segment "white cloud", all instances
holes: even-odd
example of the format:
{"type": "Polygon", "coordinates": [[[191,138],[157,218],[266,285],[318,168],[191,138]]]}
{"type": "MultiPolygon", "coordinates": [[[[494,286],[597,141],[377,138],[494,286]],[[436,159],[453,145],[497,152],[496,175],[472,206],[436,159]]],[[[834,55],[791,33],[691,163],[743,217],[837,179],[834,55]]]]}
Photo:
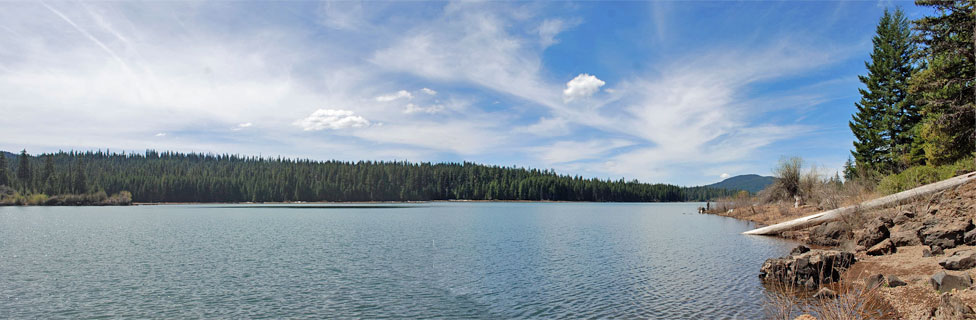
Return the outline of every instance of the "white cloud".
{"type": "Polygon", "coordinates": [[[419,113],[423,113],[434,114],[442,112],[444,110],[444,106],[438,104],[425,107],[418,106],[412,103],[408,103],[405,108],[403,112],[407,114],[419,113]]]}
{"type": "Polygon", "coordinates": [[[235,127],[230,130],[234,131],[238,131],[251,127],[253,124],[249,122],[245,122],[247,123],[241,123],[239,124],[235,127]]]}
{"type": "Polygon", "coordinates": [[[422,92],[428,95],[433,96],[437,94],[437,91],[433,90],[434,89],[426,88],[426,87],[421,89],[422,92]]]}
{"type": "Polygon", "coordinates": [[[375,98],[376,101],[383,102],[387,102],[396,100],[401,99],[407,99],[409,100],[413,98],[413,95],[409,92],[405,90],[400,90],[397,92],[392,94],[384,95],[379,96],[375,98]]]}
{"type": "Polygon", "coordinates": [[[556,35],[560,33],[566,29],[566,24],[560,19],[545,19],[538,28],[538,32],[541,44],[544,47],[548,47],[558,42],[555,38],[556,35]]]}
{"type": "Polygon", "coordinates": [[[542,48],[526,41],[511,14],[500,7],[485,3],[456,2],[448,5],[443,15],[427,23],[420,24],[407,32],[408,36],[398,39],[389,47],[376,51],[369,61],[387,70],[405,72],[431,80],[454,81],[479,85],[488,89],[518,97],[550,107],[557,108],[559,103],[558,89],[540,78],[542,48]]]}
{"type": "Polygon", "coordinates": [[[544,117],[539,119],[539,121],[522,129],[526,132],[540,136],[558,136],[565,135],[569,133],[568,121],[566,119],[557,117],[549,118],[544,117]]]}
{"type": "Polygon", "coordinates": [[[327,1],[322,4],[319,11],[320,17],[320,23],[330,28],[342,30],[352,30],[361,28],[367,24],[364,11],[363,4],[361,1],[327,1]]]}
{"type": "Polygon", "coordinates": [[[353,111],[336,109],[318,109],[306,118],[295,121],[294,125],[301,127],[305,131],[318,131],[326,129],[330,129],[335,130],[349,128],[360,128],[369,126],[370,122],[364,118],[356,115],[353,111]]]}
{"type": "Polygon", "coordinates": [[[535,147],[530,149],[539,159],[550,165],[585,160],[591,160],[604,158],[608,152],[616,149],[633,145],[633,142],[619,139],[596,139],[587,141],[560,141],[547,146],[535,147]]]}
{"type": "Polygon", "coordinates": [[[583,73],[566,83],[566,89],[563,90],[564,101],[567,102],[589,97],[599,91],[599,88],[605,85],[605,82],[599,79],[595,76],[583,73]]]}
{"type": "Polygon", "coordinates": [[[154,135],[157,137],[164,137],[168,134],[164,133],[161,132],[154,135]]]}
{"type": "Polygon", "coordinates": [[[726,179],[730,177],[731,176],[727,173],[722,173],[720,176],[721,179],[726,179]]]}
{"type": "Polygon", "coordinates": [[[449,122],[429,122],[393,123],[380,127],[373,127],[369,130],[357,130],[348,134],[364,139],[377,142],[408,145],[434,150],[451,152],[463,155],[481,154],[489,150],[494,150],[504,144],[509,138],[504,132],[500,132],[496,123],[474,120],[457,120],[449,122]]]}

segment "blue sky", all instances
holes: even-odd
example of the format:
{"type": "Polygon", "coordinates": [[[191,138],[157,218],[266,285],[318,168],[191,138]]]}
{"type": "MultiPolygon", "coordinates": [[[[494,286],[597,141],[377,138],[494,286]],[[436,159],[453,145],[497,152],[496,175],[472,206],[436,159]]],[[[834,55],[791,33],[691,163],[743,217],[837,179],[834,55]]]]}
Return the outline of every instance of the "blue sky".
{"type": "Polygon", "coordinates": [[[141,151],[148,149],[349,160],[468,161],[495,165],[551,168],[565,174],[693,185],[713,183],[729,175],[767,173],[782,156],[800,156],[830,175],[846,161],[853,137],[847,127],[878,19],[886,7],[902,6],[913,19],[926,13],[909,2],[705,2],[282,2],[72,2],[0,2],[0,149],[35,153],[67,150],[141,151]]]}

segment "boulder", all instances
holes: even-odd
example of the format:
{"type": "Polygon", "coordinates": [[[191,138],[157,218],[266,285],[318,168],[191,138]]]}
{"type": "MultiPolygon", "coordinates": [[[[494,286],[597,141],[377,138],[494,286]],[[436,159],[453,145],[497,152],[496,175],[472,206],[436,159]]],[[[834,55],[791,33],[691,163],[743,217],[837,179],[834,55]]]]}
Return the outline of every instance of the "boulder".
{"type": "Polygon", "coordinates": [[[921,243],[916,231],[910,230],[900,230],[902,231],[893,232],[889,235],[891,240],[895,246],[909,246],[920,245],[921,243]]]}
{"type": "Polygon", "coordinates": [[[961,251],[958,251],[947,257],[938,262],[944,268],[948,270],[963,270],[973,268],[976,264],[976,251],[970,250],[965,250],[961,251]]]}
{"type": "Polygon", "coordinates": [[[816,289],[820,284],[833,282],[839,280],[842,273],[848,269],[856,260],[853,253],[844,251],[815,249],[801,254],[766,260],[760,270],[759,277],[764,281],[777,281],[785,284],[797,286],[804,286],[811,290],[816,289]]]}
{"type": "Polygon", "coordinates": [[[883,224],[888,228],[890,229],[891,228],[895,225],[892,219],[889,217],[888,217],[883,216],[878,218],[878,221],[883,224]]]}
{"type": "Polygon", "coordinates": [[[836,298],[837,294],[832,290],[828,288],[824,287],[818,291],[818,292],[813,295],[813,298],[823,300],[833,299],[836,298]]]}
{"type": "Polygon", "coordinates": [[[976,229],[974,229],[966,232],[963,237],[963,240],[966,245],[976,245],[976,229]]]}
{"type": "Polygon", "coordinates": [[[954,221],[946,223],[938,224],[927,227],[921,230],[920,235],[922,243],[926,245],[937,245],[945,249],[953,248],[964,243],[964,236],[967,231],[971,229],[972,223],[967,219],[962,221],[954,221]]]}
{"type": "Polygon", "coordinates": [[[907,283],[896,276],[894,275],[888,275],[886,281],[887,279],[887,283],[888,287],[892,287],[893,288],[907,285],[907,283]]]}
{"type": "Polygon", "coordinates": [[[930,279],[930,283],[935,290],[942,292],[950,291],[954,289],[959,290],[964,290],[972,286],[972,278],[967,274],[950,274],[945,271],[940,271],[932,276],[930,279]]]}
{"type": "Polygon", "coordinates": [[[942,247],[937,245],[934,245],[930,247],[931,251],[931,255],[934,256],[939,255],[943,255],[944,253],[944,251],[942,247]]]}
{"type": "Polygon", "coordinates": [[[911,219],[915,217],[915,213],[911,211],[904,211],[900,213],[893,219],[894,224],[899,225],[911,220],[911,219]]]}
{"type": "Polygon", "coordinates": [[[880,274],[875,274],[870,276],[869,276],[864,279],[865,285],[865,290],[871,290],[884,285],[885,278],[880,274]]]}
{"type": "Polygon", "coordinates": [[[793,256],[805,253],[811,250],[810,249],[810,248],[803,245],[800,245],[791,250],[790,255],[793,256]]]}
{"type": "Polygon", "coordinates": [[[922,257],[932,257],[932,251],[928,248],[923,248],[922,253],[922,257]]]}
{"type": "Polygon", "coordinates": [[[873,246],[866,251],[867,255],[877,256],[891,254],[896,252],[896,247],[891,239],[886,239],[881,242],[873,246]]]}
{"type": "Polygon", "coordinates": [[[866,225],[863,232],[859,236],[856,244],[869,248],[882,241],[890,236],[889,230],[886,224],[886,219],[876,219],[866,225]]]}
{"type": "Polygon", "coordinates": [[[939,305],[932,314],[932,319],[939,320],[953,320],[972,319],[976,318],[976,313],[960,299],[947,292],[942,294],[940,297],[940,301],[939,305]]]}
{"type": "Polygon", "coordinates": [[[850,227],[846,223],[839,221],[833,221],[813,228],[809,236],[809,243],[822,246],[836,246],[841,244],[843,240],[848,239],[851,237],[850,227]]]}

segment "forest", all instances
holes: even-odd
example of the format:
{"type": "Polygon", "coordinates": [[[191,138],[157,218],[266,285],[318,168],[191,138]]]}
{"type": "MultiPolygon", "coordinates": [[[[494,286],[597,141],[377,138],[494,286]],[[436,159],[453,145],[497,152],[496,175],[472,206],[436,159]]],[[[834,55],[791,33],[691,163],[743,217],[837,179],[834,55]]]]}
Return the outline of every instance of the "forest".
{"type": "Polygon", "coordinates": [[[948,1],[918,0],[915,4],[932,10],[933,14],[914,20],[908,19],[902,10],[885,11],[877,26],[869,61],[865,61],[866,73],[858,78],[864,87],[858,89],[861,97],[854,106],[856,110],[849,124],[855,139],[852,157],[845,166],[845,180],[857,180],[872,185],[876,184],[884,193],[892,193],[948,178],[972,170],[976,148],[976,50],[974,46],[974,31],[976,27],[976,16],[973,1],[948,1]]]}
{"type": "Polygon", "coordinates": [[[6,192],[0,191],[0,203],[6,193],[8,204],[57,204],[68,195],[90,195],[96,204],[114,197],[121,202],[127,195],[135,202],[275,202],[298,201],[410,201],[449,200],[517,200],[623,202],[652,202],[701,201],[734,194],[734,190],[643,183],[638,181],[587,179],[577,176],[560,175],[551,170],[543,170],[483,165],[471,163],[425,163],[361,161],[357,162],[323,161],[208,154],[147,151],[143,153],[113,153],[105,151],[61,152],[32,156],[24,150],[18,155],[0,152],[0,186],[6,185],[6,192]]]}

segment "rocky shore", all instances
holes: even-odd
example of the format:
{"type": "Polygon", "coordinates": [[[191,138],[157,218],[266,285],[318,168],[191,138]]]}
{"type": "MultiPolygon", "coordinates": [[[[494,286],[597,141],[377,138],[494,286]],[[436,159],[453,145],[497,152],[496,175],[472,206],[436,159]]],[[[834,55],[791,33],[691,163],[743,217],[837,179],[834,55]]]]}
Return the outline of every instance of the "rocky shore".
{"type": "MultiPolygon", "coordinates": [[[[975,319],[976,293],[972,279],[976,269],[976,182],[972,182],[898,206],[856,213],[832,222],[799,230],[784,232],[778,236],[805,242],[808,246],[797,248],[790,256],[768,259],[758,272],[763,281],[774,281],[809,290],[824,290],[826,284],[861,290],[870,290],[878,295],[894,312],[898,319],[975,319]]],[[[792,208],[781,205],[765,205],[737,208],[729,211],[713,213],[768,225],[816,213],[824,209],[811,206],[792,208]]],[[[832,297],[831,293],[820,293],[820,297],[832,297]]]]}

